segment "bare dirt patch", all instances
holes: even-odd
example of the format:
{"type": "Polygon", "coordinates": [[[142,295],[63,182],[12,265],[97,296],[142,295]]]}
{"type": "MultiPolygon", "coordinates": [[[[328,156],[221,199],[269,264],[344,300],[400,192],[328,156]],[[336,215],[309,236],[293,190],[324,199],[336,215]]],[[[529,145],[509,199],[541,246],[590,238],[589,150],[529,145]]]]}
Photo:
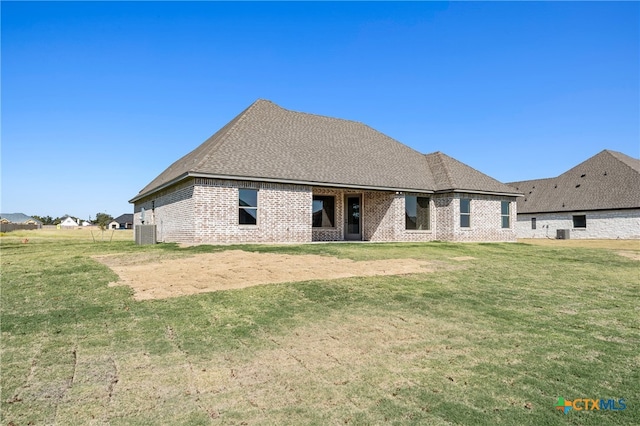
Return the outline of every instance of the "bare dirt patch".
{"type": "Polygon", "coordinates": [[[640,261],[640,252],[626,251],[619,251],[616,253],[624,257],[627,257],[634,260],[640,261]]]}
{"type": "Polygon", "coordinates": [[[435,269],[433,263],[411,259],[395,259],[368,261],[356,261],[316,255],[294,255],[247,252],[239,250],[229,250],[224,252],[201,254],[189,257],[167,258],[145,256],[138,259],[130,257],[126,260],[119,256],[102,256],[94,258],[109,267],[120,277],[120,281],[112,285],[128,285],[134,289],[136,300],[158,299],[207,292],[235,289],[265,284],[382,275],[394,275],[431,272],[435,269]]]}
{"type": "Polygon", "coordinates": [[[452,260],[459,261],[467,261],[476,259],[475,257],[469,256],[459,256],[457,257],[453,257],[449,258],[452,260]]]}

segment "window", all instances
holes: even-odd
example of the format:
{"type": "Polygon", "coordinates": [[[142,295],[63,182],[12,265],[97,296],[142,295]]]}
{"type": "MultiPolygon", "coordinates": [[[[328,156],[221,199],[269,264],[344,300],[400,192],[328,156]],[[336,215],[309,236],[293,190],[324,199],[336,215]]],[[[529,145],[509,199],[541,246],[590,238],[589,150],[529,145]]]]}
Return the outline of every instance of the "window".
{"type": "Polygon", "coordinates": [[[422,197],[407,195],[405,197],[405,229],[410,230],[430,230],[430,209],[429,211],[430,199],[427,197],[422,197]]]}
{"type": "Polygon", "coordinates": [[[574,215],[573,218],[573,227],[576,228],[586,228],[587,224],[586,223],[586,215],[574,215]]]}
{"type": "Polygon", "coordinates": [[[335,198],[332,196],[325,196],[313,195],[312,220],[312,227],[334,227],[335,219],[335,198]]]}
{"type": "Polygon", "coordinates": [[[460,199],[460,227],[466,228],[470,227],[470,215],[471,211],[470,206],[470,199],[460,199]]]}
{"type": "Polygon", "coordinates": [[[532,230],[536,230],[536,218],[531,218],[531,228],[532,230]]]}
{"type": "Polygon", "coordinates": [[[502,201],[501,204],[501,212],[502,228],[510,228],[510,202],[508,201],[502,201]]]}
{"type": "Polygon", "coordinates": [[[258,190],[252,189],[239,189],[239,225],[257,225],[257,206],[258,190]]]}

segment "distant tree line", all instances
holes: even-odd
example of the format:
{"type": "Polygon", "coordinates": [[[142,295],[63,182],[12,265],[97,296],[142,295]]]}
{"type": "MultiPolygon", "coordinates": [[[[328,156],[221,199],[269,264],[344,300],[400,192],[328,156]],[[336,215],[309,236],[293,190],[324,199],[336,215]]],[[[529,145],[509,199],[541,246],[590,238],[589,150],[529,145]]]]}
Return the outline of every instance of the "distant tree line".
{"type": "MultiPolygon", "coordinates": [[[[57,225],[61,223],[66,217],[71,217],[81,224],[84,220],[69,215],[65,215],[61,217],[54,218],[50,216],[44,216],[32,215],[31,217],[38,220],[44,225],[57,225]]],[[[86,221],[88,222],[101,227],[106,227],[114,218],[110,215],[106,213],[97,213],[94,221],[90,219],[86,221]]]]}

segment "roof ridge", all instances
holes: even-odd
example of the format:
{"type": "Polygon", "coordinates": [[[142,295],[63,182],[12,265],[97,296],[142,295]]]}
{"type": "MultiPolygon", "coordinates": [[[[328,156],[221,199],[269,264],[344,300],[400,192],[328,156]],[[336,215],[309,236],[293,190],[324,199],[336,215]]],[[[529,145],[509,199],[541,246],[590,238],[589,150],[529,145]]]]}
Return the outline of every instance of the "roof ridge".
{"type": "MultiPolygon", "coordinates": [[[[353,123],[366,126],[374,130],[374,129],[369,126],[365,123],[355,120],[348,119],[314,113],[312,113],[285,108],[273,102],[268,100],[264,100],[285,111],[293,113],[321,118],[325,118],[330,119],[353,123]]],[[[379,134],[380,132],[376,130],[379,134]]]]}
{"type": "Polygon", "coordinates": [[[639,171],[627,162],[625,157],[627,157],[634,160],[639,162],[640,164],[640,160],[636,159],[625,154],[621,152],[606,149],[602,151],[602,153],[606,153],[612,157],[619,162],[623,164],[627,167],[631,169],[635,172],[639,172],[639,171]],[[619,155],[623,156],[623,158],[619,157],[619,155]]]}
{"type": "Polygon", "coordinates": [[[631,166],[616,155],[614,155],[614,152],[618,154],[624,155],[626,154],[619,153],[609,150],[605,149],[574,166],[567,170],[563,173],[558,176],[558,178],[570,175],[571,172],[578,170],[586,164],[596,161],[596,159],[601,158],[604,154],[608,155],[618,162],[625,164],[628,168],[637,173],[638,171],[631,166]]]}
{"type": "Polygon", "coordinates": [[[262,101],[267,102],[280,109],[287,112],[301,115],[306,116],[339,121],[345,123],[349,123],[365,127],[371,131],[380,134],[390,140],[394,142],[394,143],[421,155],[425,155],[425,154],[412,147],[405,144],[392,137],[381,131],[376,129],[364,122],[356,120],[348,119],[326,115],[319,114],[315,113],[311,113],[303,111],[299,111],[285,108],[272,101],[260,99],[262,101]]]}
{"type": "Polygon", "coordinates": [[[236,129],[241,122],[245,120],[250,110],[254,109],[258,105],[264,103],[269,103],[275,105],[272,101],[259,98],[255,101],[217,132],[215,133],[202,144],[204,145],[208,141],[214,138],[218,139],[212,142],[212,144],[204,155],[199,160],[195,166],[199,167],[215,153],[225,141],[228,136],[236,129]],[[224,131],[226,127],[228,129],[224,131]]]}
{"type": "Polygon", "coordinates": [[[557,176],[553,177],[544,178],[534,179],[530,179],[518,181],[507,182],[506,184],[511,185],[518,183],[520,184],[528,182],[537,182],[547,180],[553,180],[558,178],[560,176],[557,176]]]}
{"type": "Polygon", "coordinates": [[[446,165],[444,159],[445,154],[441,151],[437,151],[433,153],[436,156],[440,166],[442,169],[446,177],[449,188],[442,188],[445,189],[455,188],[455,183],[452,177],[449,169],[446,165]]]}

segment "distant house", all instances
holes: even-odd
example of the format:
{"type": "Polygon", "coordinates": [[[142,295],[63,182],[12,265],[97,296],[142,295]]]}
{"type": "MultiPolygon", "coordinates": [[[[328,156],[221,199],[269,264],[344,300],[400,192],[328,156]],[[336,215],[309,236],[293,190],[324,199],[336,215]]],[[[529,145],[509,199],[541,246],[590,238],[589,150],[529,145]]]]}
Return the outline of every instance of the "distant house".
{"type": "Polygon", "coordinates": [[[119,229],[133,229],[133,225],[134,215],[130,213],[128,214],[123,214],[113,220],[118,224],[119,229]]]}
{"type": "Polygon", "coordinates": [[[78,226],[79,226],[77,220],[69,216],[67,216],[62,219],[60,226],[62,228],[74,228],[78,226]]]}
{"type": "Polygon", "coordinates": [[[21,224],[27,224],[36,225],[41,228],[42,224],[40,221],[22,213],[0,213],[0,222],[6,223],[21,224]]]}
{"type": "Polygon", "coordinates": [[[119,229],[119,224],[116,220],[112,220],[112,221],[108,223],[107,228],[112,230],[119,229]]]}
{"type": "Polygon", "coordinates": [[[174,163],[142,189],[130,202],[134,204],[134,224],[156,224],[158,241],[192,243],[302,242],[355,240],[376,241],[515,241],[516,199],[518,191],[440,152],[425,155],[359,122],[287,110],[269,101],[258,100],[193,151],[174,163]]]}
{"type": "Polygon", "coordinates": [[[39,229],[42,227],[42,223],[40,221],[22,213],[2,213],[0,216],[0,232],[7,232],[19,229],[39,229]]]}
{"type": "Polygon", "coordinates": [[[640,239],[640,161],[617,151],[604,150],[557,177],[551,178],[510,183],[514,190],[525,194],[517,199],[517,220],[515,228],[518,238],[556,238],[560,229],[562,234],[568,231],[568,237],[572,239],[640,239]]]}

